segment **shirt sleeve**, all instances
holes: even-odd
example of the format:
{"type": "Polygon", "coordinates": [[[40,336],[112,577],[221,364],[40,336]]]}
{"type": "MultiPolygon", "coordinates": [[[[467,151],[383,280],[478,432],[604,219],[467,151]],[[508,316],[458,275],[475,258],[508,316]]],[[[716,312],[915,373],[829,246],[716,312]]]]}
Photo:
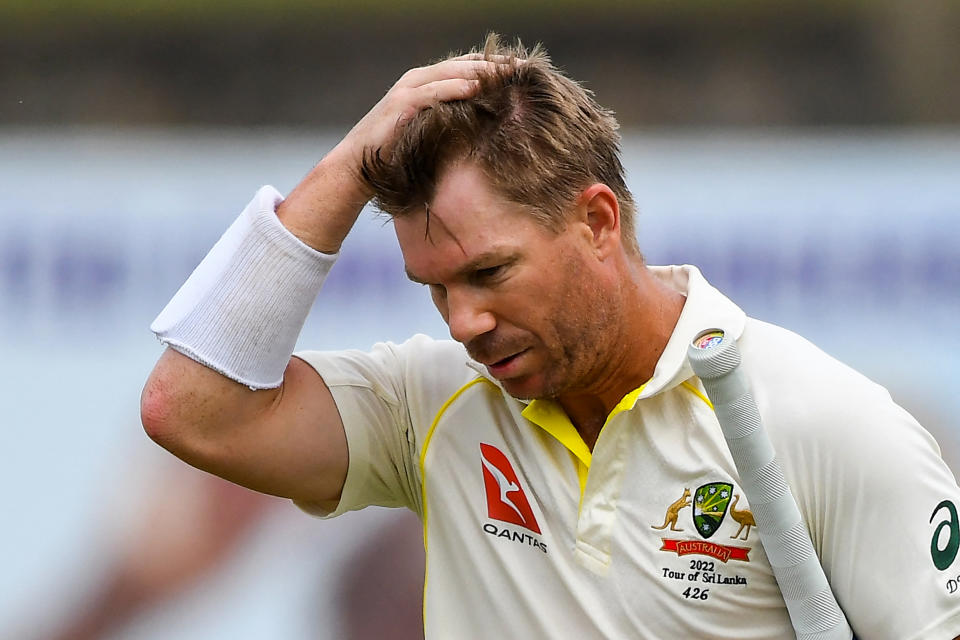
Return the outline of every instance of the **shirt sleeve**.
{"type": "Polygon", "coordinates": [[[878,389],[872,406],[850,417],[852,428],[843,433],[833,449],[847,452],[845,459],[832,461],[840,487],[825,494],[818,534],[822,557],[830,572],[831,581],[858,637],[871,638],[952,639],[960,634],[960,594],[956,593],[960,562],[956,561],[960,529],[956,509],[960,496],[954,476],[941,459],[938,444],[906,411],[894,404],[885,391],[878,389]]]}
{"type": "Polygon", "coordinates": [[[894,403],[886,390],[810,346],[796,358],[786,358],[766,367],[768,376],[790,378],[792,385],[779,382],[762,386],[758,401],[792,489],[811,534],[812,541],[840,605],[858,638],[889,640],[948,640],[960,635],[960,518],[960,490],[933,437],[906,411],[894,403]],[[798,376],[786,376],[786,369],[804,372],[798,376]]]}
{"type": "Polygon", "coordinates": [[[345,428],[349,458],[347,475],[339,502],[323,503],[294,501],[296,505],[311,514],[326,518],[370,506],[405,507],[422,516],[420,447],[433,418],[446,399],[465,379],[474,377],[477,373],[468,367],[465,353],[458,343],[416,335],[402,344],[378,343],[368,351],[351,350],[327,352],[307,351],[294,354],[315,368],[330,390],[345,428]]]}
{"type": "Polygon", "coordinates": [[[311,514],[326,518],[373,505],[389,507],[407,507],[419,514],[419,481],[415,466],[417,445],[405,399],[402,346],[387,343],[376,344],[369,352],[352,350],[331,352],[308,351],[295,354],[316,370],[330,389],[345,428],[349,455],[348,472],[339,503],[311,503],[295,501],[296,505],[311,514]]]}

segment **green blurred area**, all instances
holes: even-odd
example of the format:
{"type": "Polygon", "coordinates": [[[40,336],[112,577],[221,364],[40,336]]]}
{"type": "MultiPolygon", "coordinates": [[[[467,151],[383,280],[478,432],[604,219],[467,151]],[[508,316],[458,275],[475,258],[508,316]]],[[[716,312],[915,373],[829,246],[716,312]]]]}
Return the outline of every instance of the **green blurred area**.
{"type": "Polygon", "coordinates": [[[344,126],[358,119],[404,70],[478,44],[490,29],[529,44],[543,41],[557,64],[597,93],[599,101],[615,110],[623,124],[639,126],[849,126],[952,125],[960,123],[960,0],[796,0],[782,1],[554,0],[455,2],[436,0],[295,0],[237,1],[83,0],[39,2],[0,0],[0,125],[87,124],[344,126]]]}
{"type": "Polygon", "coordinates": [[[202,2],[191,0],[143,0],[128,2],[121,0],[66,0],[39,2],[28,0],[6,0],[0,4],[0,17],[25,23],[37,23],[68,20],[87,17],[101,19],[186,20],[193,19],[256,18],[279,13],[303,16],[323,15],[402,14],[413,12],[425,12],[464,16],[481,14],[502,16],[579,11],[598,13],[602,12],[676,14],[707,13],[712,14],[751,11],[776,11],[797,7],[825,12],[847,12],[869,9],[870,0],[798,0],[774,2],[759,0],[688,0],[684,1],[668,0],[482,0],[478,1],[456,0],[258,0],[213,0],[202,2]]]}

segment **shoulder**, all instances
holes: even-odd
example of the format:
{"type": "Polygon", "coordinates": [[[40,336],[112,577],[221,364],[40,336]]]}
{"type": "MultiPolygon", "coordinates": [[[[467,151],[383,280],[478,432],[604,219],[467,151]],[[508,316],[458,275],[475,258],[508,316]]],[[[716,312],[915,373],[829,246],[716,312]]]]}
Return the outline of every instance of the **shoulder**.
{"type": "Polygon", "coordinates": [[[751,319],[740,342],[743,361],[764,424],[793,487],[800,490],[797,498],[813,510],[815,493],[828,502],[844,503],[869,487],[873,495],[884,495],[910,502],[933,487],[940,491],[955,490],[955,481],[941,459],[939,447],[934,438],[904,409],[895,403],[885,388],[827,354],[797,334],[773,325],[751,319]],[[911,471],[909,478],[892,471],[908,467],[911,471]]]}
{"type": "Polygon", "coordinates": [[[751,319],[741,341],[743,362],[764,424],[787,472],[817,482],[816,476],[847,480],[854,485],[883,476],[892,477],[888,470],[907,464],[919,475],[942,475],[944,467],[936,440],[904,409],[895,403],[885,388],[824,352],[797,334],[773,325],[751,319]]]}
{"type": "Polygon", "coordinates": [[[414,402],[432,405],[443,401],[463,385],[480,375],[470,365],[470,360],[463,346],[451,340],[437,340],[425,335],[418,334],[401,343],[385,342],[375,344],[368,350],[312,351],[299,352],[295,355],[308,363],[318,372],[329,387],[357,387],[370,389],[387,402],[403,404],[414,402]]]}
{"type": "Polygon", "coordinates": [[[957,603],[945,585],[950,575],[942,573],[956,558],[956,547],[940,548],[940,528],[957,528],[953,507],[960,502],[960,490],[950,469],[944,464],[936,441],[910,414],[894,402],[887,390],[792,332],[751,319],[740,342],[744,369],[750,380],[760,413],[830,583],[858,636],[876,638],[928,637],[917,632],[936,619],[943,621],[934,626],[948,638],[957,634],[944,614],[957,611],[957,603]]]}
{"type": "Polygon", "coordinates": [[[857,371],[826,353],[804,338],[789,330],[754,319],[749,319],[739,342],[744,370],[750,379],[761,413],[772,413],[780,425],[789,426],[798,421],[808,428],[814,427],[808,422],[842,418],[853,419],[899,409],[893,402],[887,390],[857,371]]]}

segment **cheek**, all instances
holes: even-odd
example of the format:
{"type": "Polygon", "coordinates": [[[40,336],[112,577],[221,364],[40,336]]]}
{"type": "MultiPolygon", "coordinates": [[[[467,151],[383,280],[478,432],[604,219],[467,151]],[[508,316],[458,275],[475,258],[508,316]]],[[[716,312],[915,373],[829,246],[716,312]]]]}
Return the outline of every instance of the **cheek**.
{"type": "Polygon", "coordinates": [[[597,333],[606,330],[620,303],[610,291],[605,290],[602,284],[588,274],[579,271],[577,263],[567,263],[559,289],[554,291],[555,301],[551,316],[554,327],[558,335],[572,348],[581,350],[594,342],[598,338],[597,333]]]}

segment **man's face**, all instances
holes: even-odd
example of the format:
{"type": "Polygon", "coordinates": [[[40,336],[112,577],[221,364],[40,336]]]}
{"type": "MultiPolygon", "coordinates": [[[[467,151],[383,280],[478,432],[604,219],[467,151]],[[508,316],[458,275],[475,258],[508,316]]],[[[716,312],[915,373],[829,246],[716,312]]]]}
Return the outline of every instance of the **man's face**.
{"type": "Polygon", "coordinates": [[[592,250],[590,227],[575,220],[558,233],[544,227],[520,207],[495,194],[483,173],[472,164],[462,163],[447,170],[438,185],[428,216],[419,212],[393,221],[410,279],[428,285],[434,302],[449,327],[451,337],[465,345],[472,358],[486,366],[489,373],[500,381],[508,392],[519,398],[555,397],[565,393],[586,391],[598,383],[611,345],[610,319],[620,303],[592,250]]]}

